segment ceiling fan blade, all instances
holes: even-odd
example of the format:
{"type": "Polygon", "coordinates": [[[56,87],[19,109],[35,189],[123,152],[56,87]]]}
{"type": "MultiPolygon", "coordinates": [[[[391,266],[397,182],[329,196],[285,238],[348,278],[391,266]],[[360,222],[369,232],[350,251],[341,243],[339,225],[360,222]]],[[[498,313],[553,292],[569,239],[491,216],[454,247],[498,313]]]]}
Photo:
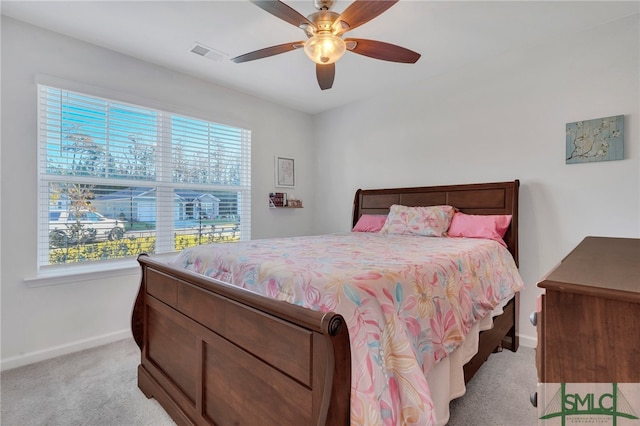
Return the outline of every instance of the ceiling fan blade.
{"type": "Polygon", "coordinates": [[[284,44],[269,47],[258,50],[241,55],[230,60],[236,63],[240,63],[250,61],[267,57],[279,54],[288,52],[304,46],[303,40],[298,42],[292,42],[284,44]]]}
{"type": "Polygon", "coordinates": [[[251,2],[271,14],[297,27],[303,27],[307,25],[314,26],[307,18],[286,4],[278,0],[274,1],[251,0],[251,2]]]}
{"type": "Polygon", "coordinates": [[[316,64],[316,73],[319,86],[323,90],[330,89],[333,85],[335,74],[335,62],[330,64],[316,64]]]}
{"type": "Polygon", "coordinates": [[[421,56],[420,54],[411,50],[392,44],[379,41],[355,38],[348,38],[344,40],[347,45],[348,50],[355,53],[377,59],[394,62],[409,63],[415,63],[421,56]],[[356,46],[352,46],[354,42],[356,46]]]}
{"type": "Polygon", "coordinates": [[[334,23],[332,29],[338,35],[362,25],[378,16],[395,4],[399,0],[356,0],[348,6],[334,23]]]}

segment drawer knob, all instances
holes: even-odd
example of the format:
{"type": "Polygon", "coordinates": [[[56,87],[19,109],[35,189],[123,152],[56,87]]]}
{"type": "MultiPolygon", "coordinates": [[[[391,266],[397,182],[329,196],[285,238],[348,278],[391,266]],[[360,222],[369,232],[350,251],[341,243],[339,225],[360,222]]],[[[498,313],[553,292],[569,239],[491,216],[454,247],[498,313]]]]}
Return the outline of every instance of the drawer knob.
{"type": "Polygon", "coordinates": [[[532,392],[530,395],[530,401],[533,407],[537,407],[537,392],[532,392]]]}
{"type": "Polygon", "coordinates": [[[529,317],[530,321],[533,326],[537,326],[537,312],[532,312],[529,317]]]}

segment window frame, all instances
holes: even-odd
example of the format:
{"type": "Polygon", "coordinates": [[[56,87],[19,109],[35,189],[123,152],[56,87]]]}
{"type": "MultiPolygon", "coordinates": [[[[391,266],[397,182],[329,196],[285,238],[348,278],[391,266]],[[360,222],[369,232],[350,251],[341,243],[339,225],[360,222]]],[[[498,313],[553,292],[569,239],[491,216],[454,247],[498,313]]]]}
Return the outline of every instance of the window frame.
{"type": "MultiPolygon", "coordinates": [[[[251,130],[232,124],[223,124],[218,121],[187,114],[175,108],[158,108],[150,101],[138,99],[122,99],[117,95],[74,85],[69,86],[58,81],[36,81],[37,127],[37,182],[36,275],[24,280],[30,285],[34,286],[86,280],[88,277],[124,275],[136,273],[138,269],[135,255],[125,257],[74,263],[50,264],[42,259],[49,259],[49,204],[43,200],[42,191],[48,191],[48,185],[52,182],[70,182],[74,180],[101,185],[113,185],[124,186],[133,185],[154,187],[158,193],[155,203],[159,212],[161,192],[166,197],[172,197],[175,190],[182,188],[209,191],[230,191],[240,193],[238,202],[241,206],[240,225],[240,236],[242,240],[251,239],[251,130]],[[69,176],[59,176],[47,173],[46,136],[47,117],[42,111],[45,107],[41,93],[49,88],[98,99],[105,102],[128,105],[156,112],[160,116],[156,124],[158,157],[155,162],[160,171],[153,180],[131,181],[124,179],[84,177],[69,179],[69,176]],[[241,158],[240,162],[241,174],[241,185],[225,185],[172,182],[169,166],[171,161],[162,161],[162,153],[171,152],[173,141],[171,130],[171,123],[175,118],[201,121],[213,126],[219,126],[240,131],[241,158]]],[[[174,227],[171,214],[158,214],[155,223],[157,228],[155,258],[175,255],[173,236],[174,227]]]]}

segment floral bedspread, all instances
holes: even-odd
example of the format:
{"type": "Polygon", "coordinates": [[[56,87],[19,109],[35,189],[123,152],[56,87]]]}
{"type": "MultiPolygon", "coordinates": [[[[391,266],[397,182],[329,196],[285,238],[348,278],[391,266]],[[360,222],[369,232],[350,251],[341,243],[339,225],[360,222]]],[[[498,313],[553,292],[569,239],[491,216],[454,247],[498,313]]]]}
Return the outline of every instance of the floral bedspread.
{"type": "Polygon", "coordinates": [[[429,425],[434,423],[433,405],[425,375],[439,361],[461,344],[471,326],[491,311],[498,303],[523,288],[523,283],[510,253],[497,242],[479,239],[429,237],[405,235],[383,235],[376,233],[350,233],[304,237],[269,239],[193,247],[182,252],[172,263],[188,269],[250,290],[271,297],[316,310],[338,312],[345,318],[350,333],[352,360],[351,425],[429,425]]]}

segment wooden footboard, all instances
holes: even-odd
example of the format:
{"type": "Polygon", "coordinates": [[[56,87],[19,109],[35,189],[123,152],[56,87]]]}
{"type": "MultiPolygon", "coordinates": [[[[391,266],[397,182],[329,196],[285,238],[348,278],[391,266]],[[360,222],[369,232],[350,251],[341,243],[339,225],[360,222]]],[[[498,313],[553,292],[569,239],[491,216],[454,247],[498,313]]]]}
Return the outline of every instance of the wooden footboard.
{"type": "Polygon", "coordinates": [[[270,299],[185,271],[177,270],[143,255],[138,260],[142,268],[142,283],[134,308],[132,323],[134,337],[142,352],[137,384],[147,397],[154,397],[178,424],[260,425],[348,425],[350,412],[350,349],[347,327],[341,315],[313,311],[270,299]]]}

